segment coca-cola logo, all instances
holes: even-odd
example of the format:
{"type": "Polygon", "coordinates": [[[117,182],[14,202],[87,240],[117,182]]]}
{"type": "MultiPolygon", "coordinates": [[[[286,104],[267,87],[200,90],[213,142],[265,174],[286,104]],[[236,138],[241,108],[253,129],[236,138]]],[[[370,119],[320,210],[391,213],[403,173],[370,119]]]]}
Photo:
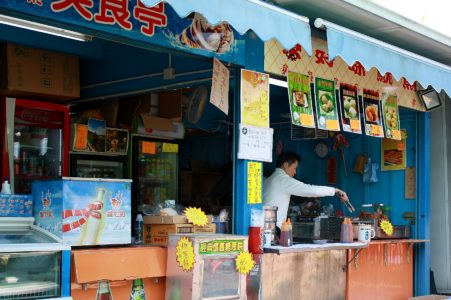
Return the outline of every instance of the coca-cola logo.
{"type": "Polygon", "coordinates": [[[45,111],[40,110],[24,109],[20,114],[20,119],[36,123],[49,123],[50,113],[45,111]]]}

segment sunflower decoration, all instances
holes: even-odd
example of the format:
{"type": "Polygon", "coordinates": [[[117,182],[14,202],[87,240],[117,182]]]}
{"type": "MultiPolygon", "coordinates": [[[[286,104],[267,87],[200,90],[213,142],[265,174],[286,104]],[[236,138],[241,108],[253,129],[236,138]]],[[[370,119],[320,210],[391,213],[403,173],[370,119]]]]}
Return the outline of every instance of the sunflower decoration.
{"type": "Polygon", "coordinates": [[[198,208],[189,207],[184,210],[184,214],[190,223],[192,223],[195,225],[199,226],[203,226],[207,225],[208,221],[208,219],[206,215],[202,210],[198,208]]]}
{"type": "Polygon", "coordinates": [[[185,271],[189,271],[193,268],[195,261],[195,257],[194,248],[192,243],[188,238],[184,237],[178,241],[176,248],[176,259],[180,267],[185,271]]]}
{"type": "Polygon", "coordinates": [[[251,253],[247,251],[244,251],[237,255],[235,262],[236,260],[236,270],[241,274],[246,275],[251,271],[255,264],[251,253]]]}
{"type": "Polygon", "coordinates": [[[379,224],[379,225],[381,229],[387,236],[391,236],[393,233],[393,225],[386,219],[382,219],[379,224]]]}

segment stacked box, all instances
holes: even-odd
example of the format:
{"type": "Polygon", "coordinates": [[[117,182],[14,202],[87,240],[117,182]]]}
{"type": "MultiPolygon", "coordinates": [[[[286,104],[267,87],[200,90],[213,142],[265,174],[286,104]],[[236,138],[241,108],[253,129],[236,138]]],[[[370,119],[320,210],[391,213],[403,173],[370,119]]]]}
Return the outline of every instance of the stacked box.
{"type": "Polygon", "coordinates": [[[169,234],[176,233],[181,233],[185,234],[194,232],[194,226],[191,224],[181,223],[183,224],[144,224],[143,237],[144,243],[149,244],[154,244],[163,246],[167,246],[168,242],[168,238],[169,234]]]}

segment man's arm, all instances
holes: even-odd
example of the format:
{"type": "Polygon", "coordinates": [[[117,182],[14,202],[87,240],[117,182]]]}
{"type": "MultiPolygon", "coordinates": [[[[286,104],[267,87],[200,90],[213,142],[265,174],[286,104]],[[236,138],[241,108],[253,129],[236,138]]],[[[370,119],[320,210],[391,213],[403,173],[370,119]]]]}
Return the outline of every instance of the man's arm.
{"type": "Polygon", "coordinates": [[[288,176],[282,180],[282,189],[286,192],[292,195],[304,197],[317,197],[334,196],[337,192],[338,189],[331,187],[323,186],[319,186],[306,184],[291,177],[288,176]]]}

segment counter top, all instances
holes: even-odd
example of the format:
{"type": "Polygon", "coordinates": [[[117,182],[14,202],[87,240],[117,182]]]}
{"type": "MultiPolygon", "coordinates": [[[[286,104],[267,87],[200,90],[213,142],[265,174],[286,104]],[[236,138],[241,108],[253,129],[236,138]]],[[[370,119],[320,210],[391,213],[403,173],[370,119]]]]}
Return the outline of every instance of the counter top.
{"type": "Polygon", "coordinates": [[[275,253],[279,254],[283,253],[306,252],[318,251],[339,250],[366,248],[368,247],[368,243],[356,242],[351,243],[337,243],[315,244],[296,244],[292,246],[288,247],[278,246],[273,246],[264,248],[264,253],[275,253]]]}
{"type": "Polygon", "coordinates": [[[416,239],[375,239],[373,241],[372,239],[370,243],[371,245],[376,244],[388,244],[405,243],[421,243],[430,242],[430,240],[416,239]]]}

